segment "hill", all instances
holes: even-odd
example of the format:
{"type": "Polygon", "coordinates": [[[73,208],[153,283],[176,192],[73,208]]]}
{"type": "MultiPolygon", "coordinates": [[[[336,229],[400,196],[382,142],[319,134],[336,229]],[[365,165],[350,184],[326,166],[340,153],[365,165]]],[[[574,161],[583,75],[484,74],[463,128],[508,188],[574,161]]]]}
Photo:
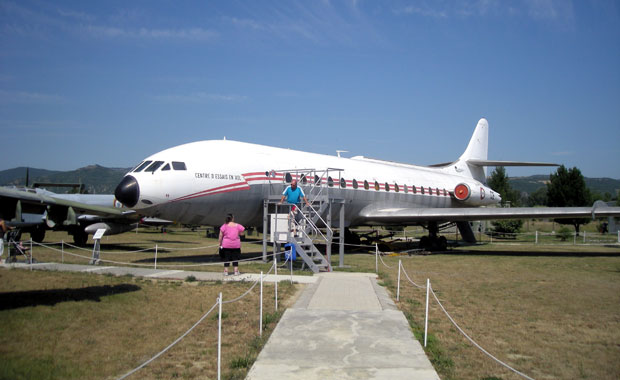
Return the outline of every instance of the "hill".
{"type": "MultiPolygon", "coordinates": [[[[522,177],[515,177],[509,178],[510,185],[513,189],[530,194],[539,189],[546,186],[546,184],[549,180],[549,175],[532,175],[534,176],[522,177]]],[[[620,189],[620,180],[608,178],[591,178],[585,177],[584,179],[587,187],[591,190],[603,194],[608,193],[615,197],[620,189]]]]}
{"type": "MultiPolygon", "coordinates": [[[[112,194],[124,175],[131,169],[129,168],[108,168],[97,165],[92,165],[85,167],[70,171],[52,171],[41,169],[29,168],[29,184],[31,185],[36,182],[71,183],[80,183],[85,185],[87,193],[96,194],[112,194]]],[[[9,185],[18,186],[25,186],[26,170],[25,166],[17,168],[0,171],[0,185],[5,186],[9,185]]],[[[61,193],[69,191],[65,188],[49,188],[49,190],[56,191],[61,193]]]]}

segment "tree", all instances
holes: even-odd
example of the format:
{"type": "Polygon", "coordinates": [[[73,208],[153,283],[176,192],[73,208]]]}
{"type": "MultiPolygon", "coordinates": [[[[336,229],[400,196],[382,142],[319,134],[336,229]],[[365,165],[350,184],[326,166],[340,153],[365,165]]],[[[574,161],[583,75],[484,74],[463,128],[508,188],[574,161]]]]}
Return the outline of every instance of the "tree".
{"type": "Polygon", "coordinates": [[[519,191],[512,189],[509,183],[509,181],[504,167],[499,166],[495,168],[495,169],[487,179],[487,185],[495,191],[499,193],[502,199],[502,205],[510,204],[512,206],[519,206],[520,195],[519,191]]]}
{"type": "MultiPolygon", "coordinates": [[[[513,206],[518,206],[520,203],[520,192],[512,189],[509,183],[507,175],[504,167],[499,166],[493,171],[487,180],[487,185],[500,194],[502,201],[502,205],[509,204],[513,206]]],[[[509,233],[514,233],[519,232],[523,225],[523,220],[519,219],[518,220],[493,221],[492,224],[496,232],[509,233]]]]}
{"type": "Polygon", "coordinates": [[[546,206],[547,204],[547,187],[543,186],[531,193],[528,198],[528,206],[532,207],[535,206],[546,206]]]}
{"type": "MultiPolygon", "coordinates": [[[[549,183],[547,185],[547,192],[548,206],[553,207],[575,207],[590,206],[592,203],[590,192],[586,186],[584,178],[579,169],[575,167],[568,170],[563,164],[557,170],[555,174],[551,174],[549,183]]],[[[579,226],[589,222],[589,218],[577,218],[575,219],[560,219],[555,221],[561,224],[567,224],[575,226],[576,235],[579,235],[579,226]]]]}

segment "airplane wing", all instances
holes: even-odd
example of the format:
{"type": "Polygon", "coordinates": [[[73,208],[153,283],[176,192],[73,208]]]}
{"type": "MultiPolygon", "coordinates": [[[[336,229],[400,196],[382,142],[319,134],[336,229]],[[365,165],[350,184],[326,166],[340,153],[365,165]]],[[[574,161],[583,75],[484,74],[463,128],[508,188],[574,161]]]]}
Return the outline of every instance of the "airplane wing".
{"type": "Polygon", "coordinates": [[[89,214],[114,217],[124,217],[135,212],[131,210],[88,204],[80,202],[58,198],[25,190],[4,187],[0,187],[0,201],[2,201],[2,214],[8,219],[7,215],[14,215],[15,211],[5,210],[5,206],[9,206],[17,207],[17,201],[22,212],[43,212],[50,207],[57,208],[72,208],[74,212],[82,214],[89,214]]]}
{"type": "Polygon", "coordinates": [[[555,218],[559,219],[570,218],[620,217],[620,207],[608,207],[602,202],[597,201],[593,207],[527,207],[497,208],[493,207],[483,208],[380,208],[365,210],[360,215],[367,223],[388,224],[402,224],[433,221],[440,222],[452,222],[509,219],[527,219],[534,218],[538,219],[555,218]]]}

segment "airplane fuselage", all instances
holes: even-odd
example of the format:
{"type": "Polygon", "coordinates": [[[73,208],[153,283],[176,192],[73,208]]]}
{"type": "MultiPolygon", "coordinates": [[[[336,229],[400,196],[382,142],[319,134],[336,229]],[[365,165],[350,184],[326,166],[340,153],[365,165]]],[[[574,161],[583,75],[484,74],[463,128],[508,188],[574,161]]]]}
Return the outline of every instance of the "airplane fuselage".
{"type": "Polygon", "coordinates": [[[262,226],[263,200],[270,195],[279,195],[291,179],[298,179],[301,187],[306,191],[320,179],[320,188],[332,198],[344,199],[346,206],[345,225],[350,226],[364,224],[363,214],[374,208],[426,208],[465,207],[494,205],[500,202],[499,194],[473,178],[457,165],[434,168],[369,159],[362,157],[345,158],[227,140],[208,140],[181,145],[157,153],[147,158],[124,178],[117,191],[117,196],[121,202],[145,215],[185,223],[207,225],[221,225],[227,213],[233,213],[237,221],[248,226],[262,226]],[[467,194],[457,193],[458,185],[465,185],[467,194]]]}

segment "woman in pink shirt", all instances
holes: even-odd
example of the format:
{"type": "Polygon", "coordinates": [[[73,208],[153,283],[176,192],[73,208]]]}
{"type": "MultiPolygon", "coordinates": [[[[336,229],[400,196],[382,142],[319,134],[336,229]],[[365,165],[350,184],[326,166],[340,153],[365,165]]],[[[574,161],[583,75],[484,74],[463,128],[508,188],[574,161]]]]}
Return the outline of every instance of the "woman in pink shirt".
{"type": "Polygon", "coordinates": [[[238,263],[241,251],[241,243],[239,234],[246,230],[243,226],[234,222],[234,218],[232,214],[228,214],[226,218],[226,223],[222,225],[220,229],[219,240],[220,248],[224,254],[225,262],[224,275],[228,275],[228,268],[231,260],[233,262],[234,272],[235,276],[239,274],[238,263]]]}

